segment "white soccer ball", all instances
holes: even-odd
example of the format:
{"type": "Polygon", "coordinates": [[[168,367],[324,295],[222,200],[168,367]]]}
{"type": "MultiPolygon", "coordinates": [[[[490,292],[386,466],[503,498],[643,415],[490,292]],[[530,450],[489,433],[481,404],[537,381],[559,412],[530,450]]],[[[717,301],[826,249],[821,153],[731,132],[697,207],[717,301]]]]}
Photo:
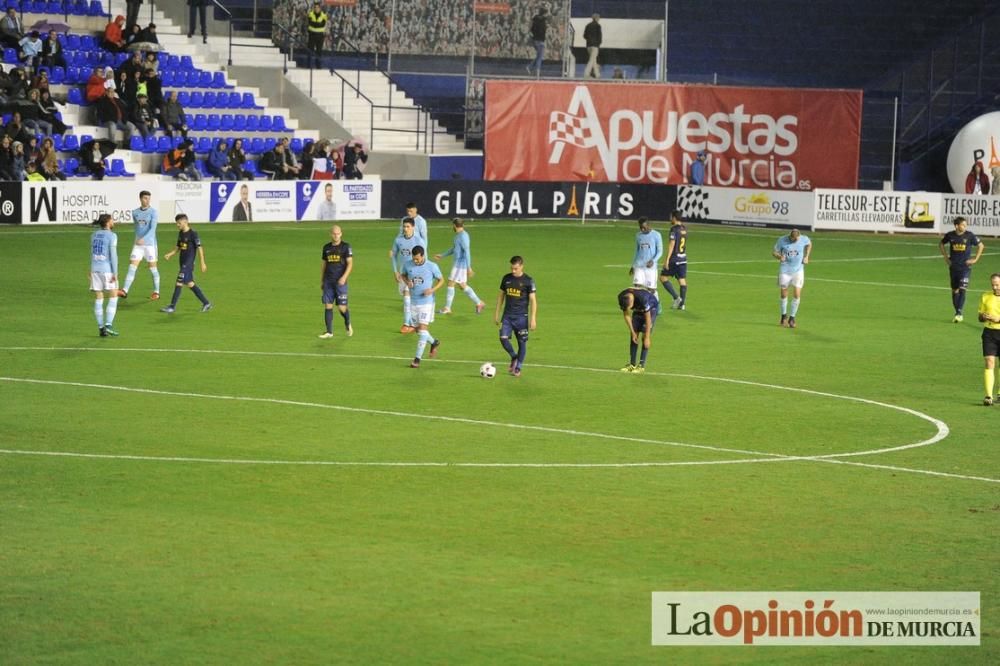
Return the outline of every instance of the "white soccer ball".
{"type": "Polygon", "coordinates": [[[479,371],[481,376],[486,379],[490,379],[494,378],[497,372],[496,368],[491,362],[487,362],[482,364],[479,371]]]}

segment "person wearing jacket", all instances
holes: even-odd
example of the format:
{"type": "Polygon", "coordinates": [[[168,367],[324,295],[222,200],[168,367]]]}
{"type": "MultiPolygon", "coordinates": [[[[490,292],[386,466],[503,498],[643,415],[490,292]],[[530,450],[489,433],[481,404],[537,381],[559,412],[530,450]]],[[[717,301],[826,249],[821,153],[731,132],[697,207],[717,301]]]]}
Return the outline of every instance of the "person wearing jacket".
{"type": "Polygon", "coordinates": [[[991,190],[989,178],[985,173],[982,161],[976,161],[966,179],[966,194],[989,194],[991,190]]]}
{"type": "Polygon", "coordinates": [[[195,165],[196,160],[191,140],[185,140],[176,148],[166,153],[163,160],[162,167],[163,174],[173,176],[175,179],[185,181],[191,180],[198,181],[202,179],[195,165]]]}
{"type": "Polygon", "coordinates": [[[111,21],[106,25],[101,45],[103,49],[113,52],[122,52],[126,45],[123,33],[123,28],[125,24],[125,17],[121,15],[117,15],[113,21],[111,21]]]}
{"type": "Polygon", "coordinates": [[[162,109],[162,124],[166,135],[172,138],[174,132],[178,132],[186,140],[188,133],[188,127],[186,123],[186,115],[182,106],[178,100],[178,92],[175,90],[170,92],[169,97],[165,102],[162,109]]]}
{"type": "Polygon", "coordinates": [[[40,171],[47,180],[66,180],[65,174],[59,170],[58,160],[53,141],[49,136],[43,140],[41,150],[41,167],[40,171]]]}
{"type": "Polygon", "coordinates": [[[40,119],[49,123],[52,128],[52,133],[57,134],[64,134],[68,128],[56,114],[59,113],[58,108],[49,91],[46,90],[41,92],[38,103],[40,119]]]}
{"type": "Polygon", "coordinates": [[[104,70],[100,67],[95,67],[85,86],[85,98],[90,103],[94,103],[104,95],[105,91],[105,81],[104,70]]]}
{"type": "Polygon", "coordinates": [[[42,43],[42,48],[41,61],[44,66],[51,67],[66,67],[67,64],[65,59],[63,45],[59,42],[57,34],[54,30],[50,30],[46,38],[42,43]]]}
{"type": "Polygon", "coordinates": [[[360,168],[360,164],[366,164],[368,157],[359,143],[348,144],[345,150],[343,169],[345,179],[362,179],[362,172],[360,168]]]}
{"type": "Polygon", "coordinates": [[[229,168],[229,162],[228,145],[226,139],[219,139],[210,153],[206,166],[209,173],[216,178],[220,180],[237,180],[236,174],[229,168]]]}
{"type": "Polygon", "coordinates": [[[125,146],[128,147],[129,135],[129,130],[126,124],[128,117],[127,109],[117,96],[113,89],[109,89],[103,97],[99,99],[96,105],[98,125],[105,127],[108,131],[110,141],[115,141],[115,130],[121,130],[125,135],[125,146]]]}
{"type": "Polygon", "coordinates": [[[237,180],[254,180],[253,174],[245,168],[248,159],[243,148],[243,138],[235,138],[228,154],[229,160],[229,168],[235,175],[237,180]]]}

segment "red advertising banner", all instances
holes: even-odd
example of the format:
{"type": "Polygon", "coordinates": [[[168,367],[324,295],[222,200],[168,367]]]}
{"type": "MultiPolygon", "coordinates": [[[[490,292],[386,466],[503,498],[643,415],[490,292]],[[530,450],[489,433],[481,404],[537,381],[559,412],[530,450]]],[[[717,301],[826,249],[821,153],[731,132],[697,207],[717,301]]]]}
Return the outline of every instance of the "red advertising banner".
{"type": "Polygon", "coordinates": [[[706,152],[704,185],[795,190],[857,187],[862,105],[862,91],[726,87],[696,85],[490,81],[486,85],[485,176],[487,180],[522,181],[592,181],[679,184],[690,182],[691,167],[700,151],[706,152]]]}

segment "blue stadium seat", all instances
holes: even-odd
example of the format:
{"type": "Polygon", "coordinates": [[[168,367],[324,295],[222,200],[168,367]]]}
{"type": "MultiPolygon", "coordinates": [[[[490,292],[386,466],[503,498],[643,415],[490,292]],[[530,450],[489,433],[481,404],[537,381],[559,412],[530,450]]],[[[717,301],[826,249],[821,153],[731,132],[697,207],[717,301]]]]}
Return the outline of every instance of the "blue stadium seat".
{"type": "Polygon", "coordinates": [[[186,107],[190,106],[190,93],[187,91],[178,91],[178,101],[182,107],[186,107]]]}
{"type": "Polygon", "coordinates": [[[201,91],[193,91],[190,95],[190,100],[189,105],[193,108],[199,108],[203,107],[203,102],[204,96],[201,91]]]}
{"type": "Polygon", "coordinates": [[[225,132],[234,131],[235,125],[234,118],[232,114],[225,113],[221,114],[221,119],[220,130],[225,132]]]}
{"type": "Polygon", "coordinates": [[[143,152],[146,153],[156,153],[158,146],[158,142],[156,136],[152,134],[144,139],[143,152]]]}
{"type": "Polygon", "coordinates": [[[114,66],[116,69],[130,59],[131,53],[127,52],[120,53],[114,54],[114,66]]]}
{"type": "Polygon", "coordinates": [[[264,141],[264,152],[268,152],[273,150],[278,140],[274,138],[265,138],[264,141]]]}
{"type": "Polygon", "coordinates": [[[80,68],[75,66],[71,66],[66,69],[66,80],[65,82],[69,85],[80,83],[80,68]]]}
{"type": "MultiPolygon", "coordinates": [[[[207,127],[207,116],[204,114],[195,114],[193,122],[189,122],[190,129],[197,131],[205,131],[207,127]]],[[[190,114],[189,119],[190,121],[190,114]]]]}
{"type": "Polygon", "coordinates": [[[227,106],[230,108],[237,109],[241,107],[241,94],[234,92],[230,92],[228,95],[228,102],[227,106]]]}
{"type": "Polygon", "coordinates": [[[233,129],[236,131],[246,131],[247,127],[247,118],[245,114],[235,114],[233,117],[233,129]]]}
{"type": "Polygon", "coordinates": [[[116,55],[112,53],[108,52],[102,52],[100,55],[100,59],[99,64],[105,67],[109,67],[116,68],[117,66],[116,55]]]}
{"type": "Polygon", "coordinates": [[[98,44],[96,38],[92,35],[88,34],[84,34],[80,36],[81,44],[81,49],[86,50],[90,50],[98,48],[98,44]]]}
{"type": "Polygon", "coordinates": [[[53,141],[53,147],[57,152],[61,152],[63,149],[63,136],[58,134],[53,134],[51,137],[53,141]]]}
{"type": "Polygon", "coordinates": [[[88,11],[88,16],[104,16],[106,15],[103,4],[100,0],[91,0],[88,11]]]}
{"type": "Polygon", "coordinates": [[[264,151],[264,143],[262,138],[257,137],[252,139],[248,145],[245,141],[244,146],[247,147],[247,152],[251,154],[262,154],[264,151]]]}
{"type": "Polygon", "coordinates": [[[87,105],[83,92],[79,87],[72,87],[68,89],[67,98],[67,102],[70,104],[74,104],[83,106],[87,105]]]}
{"type": "Polygon", "coordinates": [[[212,138],[204,136],[199,138],[198,138],[195,149],[196,153],[207,153],[211,152],[212,146],[212,138]]]}
{"type": "Polygon", "coordinates": [[[75,176],[77,171],[79,167],[79,162],[78,158],[74,157],[68,157],[64,163],[63,172],[69,177],[75,176]]]}
{"type": "Polygon", "coordinates": [[[63,150],[67,152],[71,152],[79,150],[80,142],[79,144],[79,139],[76,135],[71,134],[64,136],[63,145],[63,150]]]}
{"type": "Polygon", "coordinates": [[[54,66],[50,74],[50,84],[56,85],[65,83],[66,79],[66,69],[60,66],[54,66]]]}
{"type": "Polygon", "coordinates": [[[79,50],[81,47],[81,40],[79,35],[71,33],[65,33],[66,35],[65,50],[79,50]]]}
{"type": "Polygon", "coordinates": [[[259,131],[271,131],[272,125],[272,120],[271,116],[267,115],[261,115],[259,119],[259,131]]]}
{"type": "Polygon", "coordinates": [[[167,136],[160,136],[157,141],[157,152],[165,153],[171,150],[171,138],[167,136]]]}
{"type": "Polygon", "coordinates": [[[46,11],[46,2],[43,0],[27,0],[22,3],[22,11],[26,13],[31,13],[44,14],[46,11]]]}
{"type": "Polygon", "coordinates": [[[131,137],[129,143],[129,149],[133,151],[142,152],[144,145],[143,139],[140,135],[136,134],[131,137]]]}
{"type": "Polygon", "coordinates": [[[216,108],[225,109],[230,108],[229,97],[228,93],[224,92],[216,92],[216,100],[215,104],[216,108]]]}
{"type": "Polygon", "coordinates": [[[176,55],[168,55],[165,63],[161,58],[161,64],[172,70],[176,70],[180,69],[180,57],[176,55]]]}
{"type": "Polygon", "coordinates": [[[212,72],[202,71],[199,74],[197,85],[203,88],[210,88],[212,83],[212,72]]]}
{"type": "Polygon", "coordinates": [[[82,134],[84,135],[80,136],[79,141],[81,146],[94,139],[92,135],[86,134],[82,134]]]}
{"type": "Polygon", "coordinates": [[[260,177],[262,175],[257,168],[257,164],[253,159],[248,159],[244,164],[244,168],[256,177],[260,177]]]}
{"type": "Polygon", "coordinates": [[[208,109],[212,109],[217,107],[216,100],[216,93],[209,91],[203,93],[202,102],[202,107],[208,109]]]}
{"type": "Polygon", "coordinates": [[[260,117],[256,115],[248,115],[247,118],[246,130],[252,132],[258,131],[259,127],[259,123],[260,117]]]}
{"type": "Polygon", "coordinates": [[[285,131],[287,128],[284,121],[284,117],[281,115],[274,115],[272,118],[271,131],[285,131]]]}
{"type": "Polygon", "coordinates": [[[77,0],[73,5],[73,15],[84,16],[88,15],[89,11],[89,2],[86,0],[77,0]]]}
{"type": "Polygon", "coordinates": [[[161,77],[161,85],[164,87],[171,87],[175,85],[175,76],[173,71],[164,69],[160,71],[161,77]]]}
{"type": "Polygon", "coordinates": [[[252,93],[247,92],[242,94],[242,100],[240,106],[245,109],[256,109],[263,108],[256,104],[255,97],[252,93]]]}
{"type": "Polygon", "coordinates": [[[195,69],[193,63],[191,56],[184,55],[180,57],[180,61],[179,68],[190,71],[195,69]]]}
{"type": "Polygon", "coordinates": [[[3,53],[3,62],[6,64],[19,64],[18,55],[16,50],[12,48],[4,48],[3,53]]]}
{"type": "Polygon", "coordinates": [[[196,160],[195,164],[198,170],[204,178],[211,178],[211,174],[208,172],[207,167],[204,160],[196,160]]]}
{"type": "Polygon", "coordinates": [[[110,167],[107,172],[107,175],[114,177],[132,177],[136,174],[127,171],[125,166],[124,159],[110,159],[110,167]]]}
{"type": "Polygon", "coordinates": [[[43,13],[55,15],[60,14],[64,14],[63,7],[63,3],[59,0],[51,0],[45,4],[44,11],[43,13]]]}
{"type": "Polygon", "coordinates": [[[216,132],[220,130],[221,124],[221,118],[219,114],[216,114],[208,114],[207,119],[207,130],[209,131],[216,132]]]}
{"type": "Polygon", "coordinates": [[[225,78],[225,73],[220,71],[213,73],[212,78],[211,86],[214,88],[228,88],[225,78]]]}
{"type": "Polygon", "coordinates": [[[303,142],[301,138],[292,138],[289,143],[289,146],[292,151],[297,154],[302,152],[303,146],[303,142]]]}

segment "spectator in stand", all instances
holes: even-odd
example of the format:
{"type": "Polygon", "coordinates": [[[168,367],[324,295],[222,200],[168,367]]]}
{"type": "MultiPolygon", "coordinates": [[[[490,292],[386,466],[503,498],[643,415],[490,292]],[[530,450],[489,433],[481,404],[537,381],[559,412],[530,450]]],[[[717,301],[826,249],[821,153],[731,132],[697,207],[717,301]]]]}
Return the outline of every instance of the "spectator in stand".
{"type": "Polygon", "coordinates": [[[291,149],[289,139],[285,137],[280,139],[279,143],[283,144],[284,148],[284,159],[286,167],[286,173],[289,179],[298,179],[301,171],[302,167],[294,153],[291,149]]]}
{"type": "Polygon", "coordinates": [[[154,135],[153,116],[151,109],[148,103],[148,97],[143,94],[139,94],[136,99],[136,103],[130,110],[128,126],[130,137],[136,133],[140,134],[144,139],[154,135]]]}
{"type": "Polygon", "coordinates": [[[114,89],[117,93],[117,85],[114,70],[110,66],[106,66],[104,70],[105,82],[104,80],[105,92],[109,89],[114,89]]]}
{"type": "Polygon", "coordinates": [[[91,173],[93,180],[103,180],[105,174],[106,168],[103,161],[104,157],[100,149],[100,141],[92,141],[88,150],[86,146],[81,148],[80,153],[81,168],[91,173]]]}
{"type": "Polygon", "coordinates": [[[533,62],[526,66],[528,73],[536,76],[540,76],[541,67],[544,59],[546,34],[550,18],[548,14],[548,6],[542,5],[539,9],[537,14],[532,18],[530,28],[531,37],[535,50],[536,54],[533,62]]]}
{"type": "Polygon", "coordinates": [[[45,136],[51,136],[53,132],[53,125],[45,119],[43,110],[40,104],[40,92],[36,89],[30,89],[28,95],[28,104],[19,105],[20,112],[22,115],[22,120],[25,127],[45,136]]]}
{"type": "Polygon", "coordinates": [[[347,145],[345,152],[343,170],[345,179],[362,179],[363,175],[361,169],[361,165],[367,163],[368,155],[364,152],[360,143],[354,142],[347,145]]]}
{"type": "Polygon", "coordinates": [[[219,139],[210,153],[206,164],[206,168],[211,175],[219,180],[238,180],[237,176],[230,168],[228,146],[226,139],[219,139]]]}
{"type": "Polygon", "coordinates": [[[159,74],[159,68],[160,64],[156,53],[152,51],[146,52],[146,55],[143,64],[146,71],[151,69],[159,74]]]}
{"type": "Polygon", "coordinates": [[[19,59],[24,63],[27,68],[32,69],[37,65],[41,55],[43,46],[39,33],[36,29],[21,39],[20,43],[20,48],[19,59]]]}
{"type": "Polygon", "coordinates": [[[279,141],[275,145],[274,149],[263,154],[259,165],[260,171],[272,180],[290,180],[295,179],[295,175],[290,175],[288,165],[285,160],[285,147],[283,143],[279,141]]]}
{"type": "Polygon", "coordinates": [[[123,33],[123,29],[125,22],[125,17],[121,15],[117,15],[114,20],[109,22],[105,28],[103,38],[101,43],[101,47],[112,52],[122,52],[125,47],[125,41],[123,33]]]}
{"type": "Polygon", "coordinates": [[[344,154],[342,150],[338,149],[331,149],[329,153],[329,159],[333,164],[333,179],[344,179],[344,154]]]}
{"type": "Polygon", "coordinates": [[[313,167],[315,159],[314,153],[317,143],[307,139],[304,144],[302,151],[299,158],[300,167],[300,178],[310,179],[313,172],[313,167]]]}
{"type": "Polygon", "coordinates": [[[313,4],[313,8],[307,14],[308,47],[312,54],[315,62],[321,58],[326,34],[328,19],[327,13],[323,10],[319,1],[317,1],[313,4]]]}
{"type": "Polygon", "coordinates": [[[156,69],[147,68],[142,77],[145,84],[150,110],[158,124],[163,128],[162,112],[164,101],[162,90],[162,81],[156,69]]]}
{"type": "Polygon", "coordinates": [[[58,114],[59,110],[49,91],[47,90],[41,92],[39,99],[38,105],[41,110],[40,117],[52,126],[52,133],[57,134],[64,134],[68,128],[62,121],[58,114]]]}
{"type": "Polygon", "coordinates": [[[14,142],[11,144],[12,160],[12,166],[13,180],[18,181],[23,181],[27,179],[26,166],[26,161],[23,144],[20,142],[14,142]]]}
{"type": "Polygon", "coordinates": [[[95,67],[92,74],[86,83],[85,92],[85,97],[88,102],[94,103],[104,95],[105,91],[105,81],[104,70],[100,67],[95,67]]]}
{"type": "Polygon", "coordinates": [[[52,139],[48,137],[43,140],[41,150],[41,167],[40,171],[46,180],[66,180],[65,174],[59,170],[57,154],[52,139]]]}
{"type": "Polygon", "coordinates": [[[41,64],[47,67],[66,67],[67,64],[65,59],[63,45],[59,42],[57,33],[53,30],[50,30],[42,45],[41,64]]]}
{"type": "Polygon", "coordinates": [[[133,44],[138,44],[141,31],[140,27],[137,25],[133,25],[130,29],[126,29],[124,32],[126,44],[126,49],[130,49],[133,44]]]}
{"type": "Polygon", "coordinates": [[[32,134],[24,145],[24,150],[27,162],[33,162],[37,163],[40,162],[41,156],[37,138],[32,134]]]}
{"type": "Polygon", "coordinates": [[[21,40],[24,36],[23,27],[19,18],[16,7],[7,7],[6,14],[0,21],[0,41],[4,46],[15,49],[19,49],[21,40]]]}
{"type": "Polygon", "coordinates": [[[175,90],[170,92],[169,96],[162,108],[162,120],[163,128],[167,136],[172,138],[175,132],[180,133],[183,138],[187,140],[188,132],[188,127],[186,123],[186,115],[182,106],[178,100],[178,92],[175,90]]]}
{"type": "Polygon", "coordinates": [[[11,119],[4,128],[5,135],[9,137],[12,141],[19,141],[26,144],[32,136],[25,128],[22,121],[21,113],[17,110],[12,113],[11,119]]]}
{"type": "Polygon", "coordinates": [[[128,112],[124,105],[118,98],[115,90],[109,89],[102,98],[98,100],[96,106],[98,125],[106,128],[108,132],[108,137],[112,142],[116,142],[116,130],[121,130],[124,134],[124,146],[127,147],[130,136],[126,123],[128,119],[128,112]]]}
{"type": "Polygon", "coordinates": [[[690,184],[695,185],[702,185],[705,183],[706,167],[707,153],[703,149],[696,154],[696,160],[692,163],[690,173],[690,184]]]}
{"type": "Polygon", "coordinates": [[[135,106],[138,89],[136,79],[124,72],[121,72],[117,81],[116,90],[119,98],[128,110],[135,106]]]}
{"type": "Polygon", "coordinates": [[[131,57],[124,62],[122,64],[117,71],[117,78],[120,80],[122,74],[125,73],[128,78],[132,78],[135,72],[144,70],[145,68],[142,58],[142,53],[139,51],[134,51],[131,55],[131,57]]]}
{"type": "Polygon", "coordinates": [[[602,42],[602,30],[599,22],[601,14],[595,13],[592,16],[592,21],[585,28],[583,36],[585,41],[588,54],[588,62],[583,74],[584,78],[591,76],[598,79],[600,78],[600,67],[598,63],[598,56],[602,42]]]}
{"type": "MultiPolygon", "coordinates": [[[[139,38],[139,42],[146,43],[159,44],[158,37],[156,31],[156,24],[151,22],[148,26],[141,31],[139,38]]],[[[155,60],[155,54],[151,52],[147,54],[147,60],[150,54],[154,55],[155,60]]]]}
{"type": "Polygon", "coordinates": [[[969,173],[966,180],[966,194],[974,194],[978,195],[989,194],[991,190],[989,178],[985,173],[982,161],[976,161],[969,173]]]}
{"type": "Polygon", "coordinates": [[[162,170],[165,175],[171,176],[178,180],[187,181],[191,180],[198,181],[202,178],[195,165],[196,160],[192,142],[185,139],[178,147],[165,154],[162,165],[162,170]]]}
{"type": "Polygon", "coordinates": [[[26,165],[26,176],[25,180],[31,182],[44,182],[45,180],[44,176],[37,172],[37,164],[33,161],[28,161],[26,165]]]}
{"type": "Polygon", "coordinates": [[[0,139],[0,180],[7,181],[13,181],[17,180],[14,173],[14,166],[13,162],[14,158],[12,147],[12,141],[10,135],[4,134],[0,139]]]}
{"type": "Polygon", "coordinates": [[[48,71],[45,69],[40,69],[35,77],[31,82],[30,89],[35,89],[40,92],[49,90],[50,84],[48,71]]]}
{"type": "Polygon", "coordinates": [[[229,160],[229,169],[235,174],[236,180],[254,180],[253,174],[244,167],[248,161],[246,154],[243,148],[243,138],[235,138],[228,154],[229,160]]]}
{"type": "Polygon", "coordinates": [[[137,21],[141,5],[143,0],[126,0],[126,17],[125,30],[128,34],[132,32],[133,27],[137,27],[137,21]]]}
{"type": "Polygon", "coordinates": [[[189,8],[189,23],[187,36],[190,40],[195,33],[196,27],[196,11],[201,23],[201,32],[203,39],[203,43],[207,43],[206,12],[206,5],[208,0],[187,0],[187,4],[189,8]]]}

